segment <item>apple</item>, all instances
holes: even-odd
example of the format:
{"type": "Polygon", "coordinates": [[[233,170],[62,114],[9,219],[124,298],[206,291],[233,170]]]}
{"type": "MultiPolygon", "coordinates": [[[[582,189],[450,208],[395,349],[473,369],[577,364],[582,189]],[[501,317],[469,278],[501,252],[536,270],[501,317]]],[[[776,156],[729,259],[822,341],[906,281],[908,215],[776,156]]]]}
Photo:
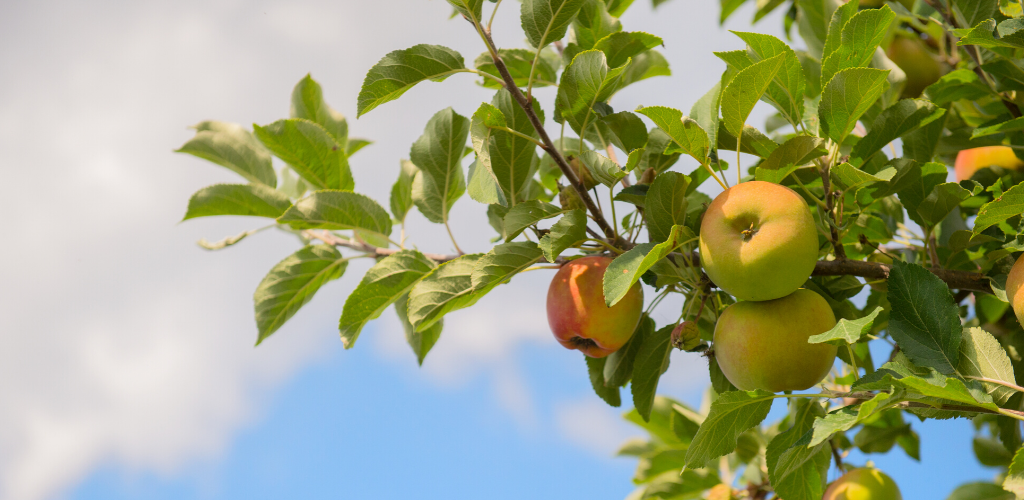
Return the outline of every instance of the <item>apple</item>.
{"type": "Polygon", "coordinates": [[[823,500],[902,500],[902,496],[895,482],[887,475],[876,469],[869,467],[856,469],[842,476],[831,484],[824,493],[823,500]]]}
{"type": "Polygon", "coordinates": [[[1024,326],[1024,258],[1018,258],[1008,275],[1005,286],[1006,294],[1017,318],[1020,323],[1024,326]]]}
{"type": "Polygon", "coordinates": [[[598,184],[589,170],[577,157],[569,156],[567,159],[572,171],[576,174],[577,178],[581,181],[586,189],[587,190],[593,189],[598,184]]]}
{"type": "Polygon", "coordinates": [[[592,256],[573,260],[561,267],[552,280],[547,297],[547,313],[550,328],[558,341],[568,349],[578,349],[589,357],[598,358],[604,357],[620,349],[632,336],[641,316],[643,305],[643,293],[639,283],[634,284],[620,301],[610,308],[606,304],[603,291],[604,272],[613,259],[601,256],[592,256]]]}
{"type": "Polygon", "coordinates": [[[805,390],[820,382],[832,368],[838,347],[827,343],[815,344],[808,343],[808,337],[828,331],[836,325],[836,319],[828,303],[816,292],[806,289],[800,289],[785,297],[768,301],[741,301],[727,307],[718,320],[714,333],[714,355],[723,373],[733,385],[742,390],[760,389],[772,392],[805,390]]]}
{"type": "Polygon", "coordinates": [[[717,286],[741,300],[760,301],[781,298],[798,289],[807,279],[813,270],[818,257],[818,236],[814,220],[804,199],[787,187],[763,181],[748,181],[729,188],[714,199],[707,209],[701,224],[699,241],[700,259],[706,273],[717,286]]]}
{"type": "Polygon", "coordinates": [[[920,39],[915,36],[896,35],[885,54],[906,73],[907,80],[901,96],[909,99],[919,97],[925,88],[939,80],[943,74],[943,69],[935,58],[920,39]]]}
{"type": "Polygon", "coordinates": [[[955,173],[957,181],[970,179],[978,169],[996,166],[1011,170],[1017,170],[1024,166],[1024,162],[1015,155],[1012,149],[1006,146],[986,146],[959,151],[955,163],[955,173]]]}

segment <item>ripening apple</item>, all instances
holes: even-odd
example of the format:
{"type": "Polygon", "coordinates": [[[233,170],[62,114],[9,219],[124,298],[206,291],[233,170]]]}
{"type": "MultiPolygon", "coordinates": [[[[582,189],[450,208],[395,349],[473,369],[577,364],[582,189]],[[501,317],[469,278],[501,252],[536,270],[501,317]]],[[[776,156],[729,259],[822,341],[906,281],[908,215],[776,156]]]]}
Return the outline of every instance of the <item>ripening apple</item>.
{"type": "Polygon", "coordinates": [[[620,301],[610,308],[606,304],[603,291],[603,276],[612,259],[600,255],[576,259],[562,266],[552,280],[547,297],[547,312],[549,325],[557,340],[567,349],[578,349],[588,356],[595,358],[605,357],[623,346],[633,334],[641,316],[643,305],[643,294],[639,283],[634,284],[620,301]]]}
{"type": "Polygon", "coordinates": [[[907,80],[901,96],[909,99],[919,97],[925,88],[939,80],[943,74],[943,68],[919,38],[910,36],[896,36],[891,43],[886,53],[889,58],[906,73],[907,80]]]}
{"type": "Polygon", "coordinates": [[[714,334],[714,355],[723,373],[732,384],[742,390],[760,389],[772,392],[805,390],[820,382],[832,368],[838,347],[826,343],[814,344],[808,343],[808,337],[831,330],[837,322],[828,303],[816,292],[806,289],[800,289],[785,297],[768,301],[741,301],[727,307],[718,320],[714,334]]]}
{"type": "Polygon", "coordinates": [[[902,496],[895,482],[887,475],[874,468],[867,467],[856,469],[842,476],[831,484],[824,494],[823,500],[902,500],[902,496]]]}
{"type": "Polygon", "coordinates": [[[787,187],[763,181],[748,181],[725,190],[709,205],[701,224],[699,245],[701,262],[709,278],[720,288],[742,300],[759,301],[775,299],[786,296],[796,290],[807,280],[814,268],[818,255],[818,237],[814,220],[804,199],[787,187]]]}
{"type": "Polygon", "coordinates": [[[959,151],[955,163],[955,173],[957,181],[970,179],[978,169],[996,166],[1009,170],[1017,170],[1024,166],[1024,162],[1016,156],[1011,148],[1006,146],[986,146],[959,151]]]}
{"type": "Polygon", "coordinates": [[[1024,258],[1018,258],[1007,277],[1005,291],[1016,316],[1019,322],[1024,326],[1024,258]]]}

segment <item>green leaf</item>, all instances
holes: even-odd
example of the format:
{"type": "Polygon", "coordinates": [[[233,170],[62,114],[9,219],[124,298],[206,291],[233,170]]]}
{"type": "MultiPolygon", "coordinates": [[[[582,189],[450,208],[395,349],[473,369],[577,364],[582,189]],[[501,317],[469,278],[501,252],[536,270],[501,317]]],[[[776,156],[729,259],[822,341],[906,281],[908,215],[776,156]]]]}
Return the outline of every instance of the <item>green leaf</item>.
{"type": "Polygon", "coordinates": [[[718,140],[719,123],[720,119],[719,112],[722,94],[722,88],[726,85],[725,76],[730,71],[726,71],[721,80],[717,83],[692,106],[689,114],[708,135],[709,141],[711,145],[717,146],[718,140]]]}
{"type": "Polygon", "coordinates": [[[819,500],[823,495],[831,456],[829,444],[821,444],[811,447],[807,446],[812,426],[816,418],[822,416],[824,412],[819,403],[811,399],[800,399],[795,402],[791,412],[793,423],[792,427],[773,438],[766,448],[765,454],[768,473],[772,486],[778,495],[794,500],[819,500]]]}
{"type": "Polygon", "coordinates": [[[454,7],[460,14],[473,21],[480,22],[481,14],[483,0],[448,0],[448,3],[454,7]]]}
{"type": "Polygon", "coordinates": [[[564,37],[569,25],[580,9],[583,4],[583,0],[523,0],[521,8],[521,25],[531,45],[539,50],[547,45],[564,37]]]}
{"type": "Polygon", "coordinates": [[[650,78],[658,76],[669,76],[672,74],[667,59],[659,52],[655,50],[650,50],[634,57],[631,63],[622,74],[619,89],[623,88],[637,82],[650,78]]]}
{"type": "Polygon", "coordinates": [[[476,164],[479,169],[472,175],[489,176],[491,182],[470,180],[470,195],[474,200],[484,203],[500,203],[507,206],[507,199],[502,199],[498,194],[490,192],[490,185],[497,189],[497,182],[491,168],[491,140],[496,127],[507,127],[504,114],[496,107],[487,103],[482,103],[472,117],[470,131],[471,141],[476,157],[476,164]]]}
{"type": "Polygon", "coordinates": [[[601,358],[594,358],[584,355],[588,370],[589,377],[593,388],[596,394],[610,406],[617,407],[621,405],[621,399],[619,387],[606,384],[603,373],[607,361],[607,357],[601,358]]]}
{"type": "Polygon", "coordinates": [[[201,189],[191,197],[186,214],[182,220],[206,216],[227,215],[254,216],[277,218],[291,206],[291,202],[285,194],[277,190],[261,184],[240,185],[236,184],[218,184],[201,189]]]}
{"type": "Polygon", "coordinates": [[[344,191],[317,191],[298,201],[277,219],[279,223],[288,224],[295,229],[316,229],[341,230],[358,229],[379,234],[385,237],[391,235],[392,221],[386,210],[370,198],[360,194],[344,191]]]}
{"type": "Polygon", "coordinates": [[[983,21],[992,18],[995,14],[998,4],[998,0],[950,0],[949,4],[960,15],[967,26],[974,26],[983,21]]]}
{"type": "Polygon", "coordinates": [[[651,242],[662,242],[669,239],[674,225],[684,225],[686,220],[687,196],[691,180],[686,176],[677,172],[665,172],[655,178],[647,193],[645,203],[647,224],[651,242]]]}
{"type": "Polygon", "coordinates": [[[256,320],[259,332],[257,345],[276,331],[304,305],[308,302],[324,283],[341,277],[347,266],[347,262],[335,247],[327,245],[311,245],[301,249],[275,265],[257,287],[254,296],[256,320]]]}
{"type": "Polygon", "coordinates": [[[621,17],[623,13],[624,13],[633,2],[635,0],[607,0],[607,7],[609,14],[615,17],[621,17]]]}
{"type": "Polygon", "coordinates": [[[427,354],[436,343],[443,329],[443,319],[437,321],[422,331],[418,331],[413,327],[408,318],[408,295],[406,294],[399,297],[395,302],[395,310],[403,327],[407,341],[417,358],[418,362],[421,366],[427,354]]]}
{"type": "Polygon", "coordinates": [[[989,95],[991,91],[972,70],[965,69],[958,69],[947,74],[925,89],[924,93],[926,97],[936,105],[940,106],[963,99],[976,100],[989,95]]]}
{"type": "Polygon", "coordinates": [[[755,104],[765,92],[785,62],[787,54],[781,53],[773,57],[757,62],[738,72],[723,92],[721,103],[722,121],[726,130],[735,136],[740,134],[747,119],[755,104]]]}
{"type": "Polygon", "coordinates": [[[818,112],[823,132],[835,142],[841,143],[853,129],[860,118],[875,102],[882,94],[888,85],[886,78],[888,71],[869,68],[849,68],[838,72],[827,84],[823,90],[818,112]]]}
{"type": "Polygon", "coordinates": [[[757,390],[748,392],[734,391],[723,393],[712,403],[708,414],[687,450],[686,462],[687,468],[700,468],[717,458],[732,452],[736,447],[739,435],[763,421],[769,412],[775,395],[764,391],[757,390]]]}
{"type": "MultiPolygon", "coordinates": [[[[570,44],[569,48],[575,45],[577,52],[593,48],[599,40],[610,34],[621,31],[621,23],[614,17],[608,13],[605,1],[601,0],[585,0],[582,4],[579,13],[573,21],[573,32],[575,36],[575,44],[570,44]]],[[[572,52],[567,49],[566,53],[572,52]]]]}
{"type": "Polygon", "coordinates": [[[554,217],[566,212],[554,205],[536,200],[531,200],[516,205],[504,216],[505,242],[510,241],[520,234],[528,227],[542,220],[554,217]]]}
{"type": "Polygon", "coordinates": [[[491,172],[481,166],[479,161],[475,161],[470,164],[468,173],[467,192],[472,199],[481,203],[488,204],[506,204],[502,192],[493,176],[491,172]]]}
{"type": "Polygon", "coordinates": [[[512,242],[498,245],[478,260],[472,274],[471,279],[475,301],[500,284],[506,283],[515,275],[534,264],[542,258],[542,251],[535,242],[512,242]]]}
{"type": "Polygon", "coordinates": [[[1024,48],[1024,31],[1020,30],[1006,30],[1002,29],[1005,22],[1014,20],[1008,20],[1000,23],[998,32],[1001,37],[997,38],[993,35],[993,29],[997,27],[994,19],[989,19],[979,23],[972,30],[960,30],[963,31],[968,31],[958,42],[958,46],[969,45],[976,45],[991,49],[1004,48],[1015,49],[1024,48]]]}
{"type": "Polygon", "coordinates": [[[841,33],[835,33],[837,19],[843,9],[837,10],[830,28],[822,61],[822,82],[828,82],[842,70],[867,66],[871,61],[875,51],[887,33],[890,25],[895,18],[895,14],[886,4],[882,8],[862,10],[854,15],[841,27],[841,33]]]}
{"type": "Polygon", "coordinates": [[[577,54],[562,75],[556,99],[556,109],[577,134],[582,134],[583,129],[595,122],[597,118],[593,110],[595,104],[605,101],[619,87],[621,74],[628,64],[609,69],[605,54],[598,50],[589,50],[577,54]]]}
{"type": "Polygon", "coordinates": [[[939,224],[955,208],[963,201],[971,196],[971,192],[954,182],[935,185],[929,194],[918,206],[916,211],[924,222],[933,226],[939,224]]]}
{"type": "Polygon", "coordinates": [[[682,112],[672,108],[657,106],[638,108],[637,112],[647,116],[677,144],[682,150],[703,165],[708,163],[708,156],[710,149],[710,142],[707,132],[693,119],[683,116],[682,112]]]}
{"type": "MultiPolygon", "coordinates": [[[[517,86],[525,88],[528,83],[536,52],[524,49],[499,49],[498,53],[517,86]]],[[[544,57],[539,57],[534,70],[533,87],[553,86],[557,85],[557,68],[544,57]]],[[[502,78],[489,52],[484,52],[473,61],[476,69],[500,79],[502,78]]],[[[496,89],[502,88],[502,84],[490,78],[483,78],[480,83],[483,87],[496,89]]]]}
{"type": "Polygon", "coordinates": [[[625,65],[633,58],[664,43],[661,38],[645,32],[623,32],[619,31],[608,35],[597,41],[593,48],[605,53],[608,66],[615,68],[625,65]]]}
{"type": "Polygon", "coordinates": [[[1013,460],[1009,467],[1002,485],[1004,489],[1014,494],[1018,499],[1024,497],[1024,446],[1015,452],[1013,460]]]}
{"type": "Polygon", "coordinates": [[[355,186],[344,149],[326,129],[317,123],[304,119],[294,119],[280,120],[264,127],[254,125],[255,135],[273,154],[286,162],[309,183],[318,188],[351,191],[355,186]]]}
{"type": "Polygon", "coordinates": [[[321,86],[308,74],[294,87],[291,98],[290,117],[309,120],[319,124],[331,134],[334,138],[346,151],[348,157],[348,124],[343,115],[333,109],[324,101],[321,86]]]}
{"type": "Polygon", "coordinates": [[[815,446],[825,441],[838,432],[846,431],[871,416],[899,402],[899,396],[890,393],[880,392],[870,399],[855,405],[847,406],[833,411],[821,418],[815,420],[811,439],[808,445],[815,446]]]}
{"type": "Polygon", "coordinates": [[[1020,183],[1007,190],[999,197],[992,201],[987,203],[981,207],[975,220],[973,230],[975,234],[979,234],[986,229],[1010,218],[1024,213],[1024,183],[1020,183]]]}
{"type": "Polygon", "coordinates": [[[603,135],[607,136],[611,143],[623,151],[630,152],[642,148],[647,144],[649,137],[648,131],[642,120],[635,113],[624,111],[603,116],[597,124],[603,135]]]}
{"type": "Polygon", "coordinates": [[[398,220],[404,222],[406,216],[409,210],[413,207],[412,194],[412,186],[413,180],[419,170],[413,163],[407,160],[402,160],[400,164],[400,172],[399,177],[392,188],[390,199],[390,206],[393,216],[398,220]]]}
{"type": "MultiPolygon", "coordinates": [[[[387,307],[407,294],[414,284],[436,266],[434,262],[416,250],[402,250],[381,260],[368,270],[359,284],[346,299],[339,323],[339,328],[341,339],[346,349],[351,348],[365,325],[370,321],[378,317],[387,307]]],[[[402,310],[399,314],[403,318],[406,312],[402,310]]]]}
{"type": "Polygon", "coordinates": [[[853,320],[841,318],[833,328],[827,332],[809,337],[808,342],[813,344],[822,343],[828,343],[839,346],[846,344],[853,344],[857,342],[864,336],[870,333],[875,320],[882,311],[883,307],[876,307],[871,313],[859,319],[853,320]]]}
{"type": "Polygon", "coordinates": [[[670,342],[671,332],[675,325],[669,325],[649,335],[645,336],[633,363],[631,390],[634,405],[639,414],[645,421],[649,421],[660,376],[668,369],[672,347],[670,342]]]}
{"type": "Polygon", "coordinates": [[[643,243],[616,257],[609,265],[605,273],[603,281],[603,288],[606,304],[611,307],[618,303],[628,292],[644,273],[678,247],[687,242],[696,241],[696,237],[691,230],[683,226],[673,226],[670,236],[666,241],[658,244],[650,243],[643,243]]]}
{"type": "MultiPolygon", "coordinates": [[[[990,396],[986,394],[978,382],[965,383],[962,379],[946,376],[931,368],[922,368],[897,362],[888,362],[874,372],[866,375],[852,385],[854,390],[886,390],[892,387],[900,387],[927,397],[962,403],[991,410],[997,409],[990,396]]],[[[908,358],[901,353],[896,356],[897,360],[908,358]]]]}
{"type": "Polygon", "coordinates": [[[346,150],[346,155],[350,157],[365,147],[373,144],[373,141],[357,138],[349,138],[347,143],[346,150]]]}
{"type": "MultiPolygon", "coordinates": [[[[763,158],[767,158],[780,146],[755,128],[750,126],[743,126],[743,132],[742,139],[740,143],[741,148],[741,152],[754,155],[763,158]]],[[[724,123],[720,123],[720,127],[718,133],[718,150],[735,151],[737,143],[737,137],[725,129],[724,123]]]]}
{"type": "Polygon", "coordinates": [[[733,12],[745,3],[748,0],[720,0],[721,7],[720,20],[720,25],[724,25],[725,21],[730,17],[733,12]]]}
{"type": "Polygon", "coordinates": [[[931,367],[944,374],[953,374],[959,362],[962,328],[957,307],[953,302],[949,287],[939,278],[919,265],[895,261],[892,266],[888,280],[888,297],[891,307],[888,331],[910,360],[925,367],[931,367]]]}
{"type": "MultiPolygon", "coordinates": [[[[503,130],[494,130],[491,135],[490,144],[489,164],[487,168],[491,171],[506,201],[513,205],[524,198],[524,190],[534,175],[536,168],[536,143],[503,130]]],[[[514,101],[510,93],[504,89],[499,89],[491,102],[502,115],[505,126],[528,137],[538,137],[537,133],[524,110],[514,101]]],[[[543,122],[543,115],[535,104],[535,109],[543,122]]]]}
{"type": "Polygon", "coordinates": [[[570,210],[550,228],[550,232],[542,237],[539,244],[546,260],[552,263],[566,249],[575,245],[586,238],[586,225],[588,221],[584,210],[570,210]]]}
{"type": "Polygon", "coordinates": [[[230,169],[252,182],[266,185],[270,187],[276,187],[276,176],[272,167],[271,155],[263,145],[254,138],[252,134],[237,124],[213,121],[205,121],[195,125],[196,135],[175,152],[186,153],[207,160],[230,169]]]}
{"type": "Polygon", "coordinates": [[[470,120],[458,114],[450,107],[438,112],[428,121],[423,134],[412,146],[410,154],[411,161],[421,170],[415,177],[412,188],[413,202],[428,220],[435,223],[446,223],[451,207],[465,191],[466,186],[461,164],[470,127],[470,120]]]}
{"type": "Polygon", "coordinates": [[[457,52],[443,46],[420,44],[407,49],[394,51],[388,54],[369,70],[365,78],[358,97],[357,118],[380,105],[398,98],[416,84],[426,80],[441,81],[455,73],[465,71],[464,58],[457,52]]]}
{"type": "Polygon", "coordinates": [[[781,54],[785,54],[784,64],[769,86],[765,94],[769,103],[776,107],[791,124],[799,123],[803,118],[806,81],[801,63],[796,54],[785,42],[773,36],[759,33],[733,32],[749,46],[751,51],[763,60],[771,58],[781,54]]]}
{"type": "Polygon", "coordinates": [[[647,315],[643,315],[640,320],[632,336],[625,345],[605,358],[607,361],[604,367],[604,383],[609,386],[621,387],[631,380],[637,356],[646,339],[655,333],[655,322],[647,315]]]}
{"type": "Polygon", "coordinates": [[[990,126],[977,128],[972,132],[971,139],[1000,133],[1024,130],[1024,117],[1020,117],[990,126]]]}
{"type": "Polygon", "coordinates": [[[613,185],[628,174],[615,163],[615,162],[595,151],[585,151],[580,155],[579,160],[590,173],[597,182],[609,187],[613,185]]]}
{"type": "MultiPolygon", "coordinates": [[[[960,360],[956,370],[965,377],[976,377],[1002,381],[1012,385],[1016,385],[1013,368],[1006,352],[993,335],[979,327],[973,327],[964,330],[963,341],[960,347],[960,360]]],[[[1002,385],[984,382],[985,391],[998,403],[1003,405],[1016,391],[1002,385]]]]}
{"type": "Polygon", "coordinates": [[[885,110],[876,117],[871,127],[870,132],[857,142],[851,153],[850,163],[857,167],[861,166],[886,145],[905,134],[944,116],[946,111],[925,100],[919,99],[903,99],[885,110]]]}
{"type": "Polygon", "coordinates": [[[945,500],[1015,500],[1015,495],[1005,490],[999,485],[993,483],[983,482],[973,482],[960,485],[945,500]]]}
{"type": "Polygon", "coordinates": [[[634,169],[640,172],[646,171],[647,168],[652,168],[659,173],[663,172],[669,168],[679,160],[680,153],[665,154],[666,149],[670,145],[671,140],[667,134],[659,128],[655,128],[650,132],[649,137],[648,144],[644,149],[638,164],[634,169]]]}
{"type": "MultiPolygon", "coordinates": [[[[890,189],[894,189],[897,193],[900,201],[907,210],[907,214],[916,222],[921,225],[927,224],[918,213],[918,209],[927,197],[933,191],[934,187],[944,182],[948,171],[944,164],[930,162],[920,166],[914,162],[907,162],[899,160],[891,161],[897,171],[890,181],[890,189]]],[[[873,195],[878,198],[878,192],[873,195]]]]}
{"type": "Polygon", "coordinates": [[[480,297],[473,293],[472,275],[478,261],[482,258],[482,254],[468,254],[444,263],[434,269],[415,284],[409,293],[408,318],[416,331],[422,332],[429,328],[449,312],[471,306],[480,297]]]}
{"type": "Polygon", "coordinates": [[[828,154],[824,146],[824,139],[810,136],[794,136],[770,153],[768,157],[758,166],[755,172],[755,179],[779,184],[790,174],[799,168],[810,163],[815,159],[828,154]]]}

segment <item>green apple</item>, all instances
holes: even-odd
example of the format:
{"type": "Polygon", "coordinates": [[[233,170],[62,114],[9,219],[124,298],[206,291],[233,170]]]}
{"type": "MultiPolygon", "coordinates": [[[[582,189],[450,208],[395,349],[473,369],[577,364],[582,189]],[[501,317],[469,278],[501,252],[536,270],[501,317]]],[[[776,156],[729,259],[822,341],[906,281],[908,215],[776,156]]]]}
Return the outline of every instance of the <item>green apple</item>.
{"type": "Polygon", "coordinates": [[[723,373],[732,384],[742,390],[760,389],[772,392],[803,390],[812,387],[823,379],[832,368],[838,347],[827,343],[815,344],[808,343],[808,337],[828,331],[836,325],[836,319],[828,303],[813,290],[800,289],[783,298],[767,301],[741,301],[727,307],[718,320],[714,334],[714,355],[723,373]]]}
{"type": "Polygon", "coordinates": [[[914,36],[897,35],[892,41],[886,53],[889,58],[906,73],[907,81],[902,93],[902,97],[909,98],[915,98],[920,96],[924,89],[941,78],[943,74],[943,70],[939,63],[921,40],[914,36]]]}
{"type": "Polygon", "coordinates": [[[578,349],[588,356],[595,358],[605,357],[621,348],[634,333],[643,309],[643,293],[639,283],[634,284],[620,301],[610,308],[606,304],[603,291],[603,279],[605,271],[612,259],[601,256],[593,256],[573,260],[561,267],[551,282],[547,297],[547,313],[550,328],[558,341],[567,349],[578,349]]]}
{"type": "Polygon", "coordinates": [[[895,482],[887,475],[876,469],[867,467],[856,469],[842,476],[831,484],[824,494],[823,500],[902,500],[902,496],[895,482]]]}
{"type": "Polygon", "coordinates": [[[748,181],[725,190],[710,204],[701,223],[699,243],[701,262],[709,278],[720,288],[742,300],[757,301],[776,299],[792,293],[805,282],[813,270],[818,257],[818,236],[814,221],[807,204],[802,197],[787,187],[763,181],[748,181]]]}
{"type": "Polygon", "coordinates": [[[1024,258],[1018,258],[1011,269],[1006,281],[1005,288],[1006,294],[1017,318],[1020,323],[1024,326],[1024,258]]]}

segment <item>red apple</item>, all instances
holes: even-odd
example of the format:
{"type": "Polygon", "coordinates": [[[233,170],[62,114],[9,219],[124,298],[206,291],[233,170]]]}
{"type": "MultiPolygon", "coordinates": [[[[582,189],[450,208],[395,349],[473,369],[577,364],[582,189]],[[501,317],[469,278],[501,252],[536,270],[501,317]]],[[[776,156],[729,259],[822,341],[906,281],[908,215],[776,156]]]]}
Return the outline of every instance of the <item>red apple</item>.
{"type": "Polygon", "coordinates": [[[742,390],[762,389],[771,392],[805,390],[820,382],[832,368],[838,347],[827,343],[815,344],[808,343],[808,337],[829,331],[837,322],[826,300],[812,290],[800,289],[785,297],[768,301],[742,301],[728,306],[718,320],[714,334],[714,355],[723,373],[732,384],[742,390]]]}
{"type": "Polygon", "coordinates": [[[781,298],[797,290],[807,279],[813,270],[818,257],[818,234],[809,207],[802,197],[787,187],[763,181],[749,181],[734,186],[720,194],[709,206],[701,224],[699,245],[701,262],[708,276],[720,288],[742,300],[759,301],[781,298]]]}
{"type": "Polygon", "coordinates": [[[955,173],[957,181],[970,179],[978,169],[996,166],[1011,170],[1017,170],[1024,166],[1024,162],[1016,156],[1011,148],[1004,146],[986,146],[959,151],[955,163],[955,173]]]}
{"type": "Polygon", "coordinates": [[[876,469],[867,467],[856,469],[842,476],[831,484],[823,495],[823,500],[902,500],[902,496],[895,482],[887,475],[876,469]]]}
{"type": "Polygon", "coordinates": [[[1008,275],[1005,287],[1006,294],[1017,318],[1020,323],[1024,326],[1024,258],[1018,258],[1008,275]]]}
{"type": "Polygon", "coordinates": [[[603,279],[605,271],[612,259],[600,256],[593,256],[574,260],[562,266],[552,280],[547,297],[547,310],[549,325],[557,340],[568,349],[578,349],[588,356],[595,358],[605,357],[621,348],[632,336],[641,316],[643,305],[643,294],[639,283],[634,284],[623,298],[610,309],[606,304],[603,291],[603,279]]]}

